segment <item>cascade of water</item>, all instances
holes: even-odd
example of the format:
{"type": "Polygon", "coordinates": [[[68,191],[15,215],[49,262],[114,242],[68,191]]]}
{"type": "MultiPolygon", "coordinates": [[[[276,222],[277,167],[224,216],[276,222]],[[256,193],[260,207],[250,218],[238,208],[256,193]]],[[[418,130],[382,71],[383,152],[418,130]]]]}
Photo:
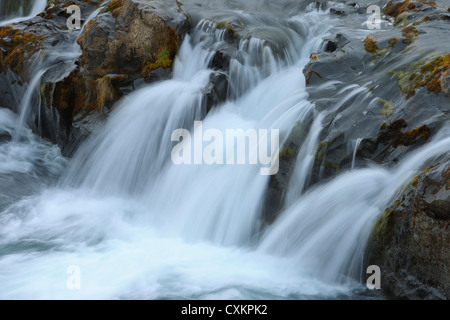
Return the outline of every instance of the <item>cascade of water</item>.
{"type": "MultiPolygon", "coordinates": [[[[33,5],[31,6],[31,10],[28,12],[24,12],[23,8],[24,6],[23,0],[19,10],[5,14],[0,13],[0,17],[4,16],[4,20],[0,20],[0,26],[8,25],[22,21],[27,20],[35,16],[44,10],[48,0],[35,0],[33,5]]],[[[16,0],[8,0],[11,1],[18,1],[16,0]]]]}
{"type": "Polygon", "coordinates": [[[19,121],[18,121],[14,136],[14,141],[18,141],[24,128],[26,124],[27,119],[30,113],[32,104],[33,98],[37,93],[38,86],[40,82],[42,77],[48,69],[43,69],[38,71],[30,82],[27,89],[21,102],[20,111],[19,121]]]}
{"type": "Polygon", "coordinates": [[[343,174],[334,180],[307,193],[283,213],[274,226],[269,230],[258,248],[263,251],[290,257],[295,262],[291,265],[309,271],[311,275],[331,283],[340,282],[348,280],[347,276],[355,278],[361,275],[364,252],[374,220],[378,217],[398,190],[416,174],[419,166],[429,160],[450,151],[450,131],[447,127],[434,140],[394,168],[390,169],[374,168],[354,170],[343,174]]]}
{"type": "Polygon", "coordinates": [[[352,160],[352,164],[351,169],[354,170],[356,165],[356,158],[357,152],[361,143],[363,140],[362,138],[358,138],[355,143],[355,145],[352,160]]]}
{"type": "MultiPolygon", "coordinates": [[[[108,120],[77,152],[59,185],[38,195],[22,199],[1,210],[0,218],[0,298],[135,298],[146,299],[197,298],[235,299],[242,298],[332,298],[343,294],[352,295],[353,281],[360,273],[361,261],[372,223],[385,207],[387,203],[420,163],[449,149],[450,141],[448,129],[392,169],[374,168],[353,170],[305,192],[324,117],[365,92],[367,88],[350,86],[337,93],[343,97],[332,109],[319,112],[309,103],[300,69],[309,61],[309,54],[319,48],[329,25],[320,12],[310,12],[291,19],[282,28],[278,20],[272,24],[286,32],[266,29],[269,38],[250,37],[239,42],[240,56],[231,56],[229,82],[231,87],[228,100],[204,115],[205,91],[213,71],[208,67],[216,52],[225,46],[225,33],[209,21],[202,20],[190,36],[186,36],[175,62],[173,79],[149,85],[131,94],[120,101],[108,120]],[[261,219],[261,210],[269,178],[259,175],[259,165],[174,165],[171,160],[171,133],[180,127],[191,131],[195,120],[203,120],[203,130],[214,129],[224,134],[227,129],[279,129],[282,147],[295,125],[302,126],[305,133],[287,191],[285,209],[272,226],[266,227],[261,219]],[[72,265],[82,270],[82,291],[66,290],[67,270],[72,265]],[[274,50],[273,42],[280,34],[289,34],[283,39],[286,50],[274,50]]],[[[224,146],[224,155],[237,150],[232,146],[224,146]]],[[[50,168],[54,158],[48,157],[43,160],[50,168]]],[[[248,146],[249,153],[255,153],[259,146],[248,146]]],[[[202,136],[194,132],[194,140],[202,136]]]]}

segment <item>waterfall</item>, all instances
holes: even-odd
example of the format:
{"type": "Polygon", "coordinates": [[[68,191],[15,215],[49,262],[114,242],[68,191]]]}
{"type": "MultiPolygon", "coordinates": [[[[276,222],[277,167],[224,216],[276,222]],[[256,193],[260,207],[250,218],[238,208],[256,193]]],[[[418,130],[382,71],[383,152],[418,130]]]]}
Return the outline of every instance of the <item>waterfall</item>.
{"type": "MultiPolygon", "coordinates": [[[[0,298],[83,299],[329,299],[340,297],[360,297],[354,292],[363,290],[360,281],[364,251],[374,222],[394,195],[416,172],[421,164],[450,150],[450,130],[444,129],[426,144],[391,168],[355,168],[309,189],[306,188],[325,119],[349,101],[368,91],[365,87],[350,85],[338,92],[340,102],[326,110],[317,110],[309,101],[301,71],[308,61],[311,52],[317,52],[332,25],[323,12],[311,11],[282,21],[267,19],[264,31],[237,41],[237,54],[231,55],[227,100],[206,113],[205,93],[214,72],[209,66],[217,51],[228,46],[224,31],[208,20],[203,20],[185,37],[175,61],[172,79],[150,84],[126,96],[119,101],[105,123],[98,128],[67,162],[55,151],[56,147],[37,140],[25,126],[34,89],[45,72],[47,64],[35,76],[23,100],[21,113],[18,117],[0,108],[0,148],[10,149],[21,145],[20,152],[9,153],[8,161],[0,163],[0,173],[7,172],[6,177],[17,175],[19,166],[9,158],[21,158],[30,176],[51,175],[51,182],[39,187],[35,180],[24,182],[38,188],[0,205],[0,298]],[[288,186],[282,212],[272,225],[266,225],[261,215],[270,177],[260,175],[260,165],[174,165],[171,156],[173,131],[180,128],[193,131],[194,121],[202,121],[203,130],[214,129],[224,134],[229,129],[279,129],[281,148],[286,145],[294,127],[300,126],[304,133],[288,186]],[[67,269],[78,267],[82,273],[81,290],[67,290],[67,269]],[[10,138],[18,124],[25,141],[10,138]]],[[[49,62],[74,58],[73,50],[65,56],[62,50],[54,53],[49,62]]],[[[248,146],[250,153],[256,153],[259,146],[248,146]]],[[[225,146],[224,154],[235,150],[233,146],[225,146]]]]}
{"type": "Polygon", "coordinates": [[[47,0],[36,0],[32,1],[26,0],[5,0],[0,6],[0,26],[8,25],[32,18],[44,10],[47,4],[47,0]]]}

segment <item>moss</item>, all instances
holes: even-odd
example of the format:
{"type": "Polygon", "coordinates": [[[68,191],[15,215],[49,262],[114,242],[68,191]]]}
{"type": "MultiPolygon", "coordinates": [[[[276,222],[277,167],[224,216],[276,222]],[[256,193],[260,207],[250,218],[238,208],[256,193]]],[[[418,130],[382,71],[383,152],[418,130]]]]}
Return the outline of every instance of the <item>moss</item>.
{"type": "Polygon", "coordinates": [[[384,14],[392,17],[396,18],[407,11],[415,11],[417,10],[425,4],[431,6],[435,6],[437,5],[435,1],[414,1],[409,0],[405,1],[395,2],[391,0],[386,5],[384,10],[384,14]],[[417,5],[413,2],[419,2],[420,4],[417,5]]]}
{"type": "Polygon", "coordinates": [[[365,50],[371,53],[372,55],[376,53],[379,49],[379,48],[377,44],[378,42],[374,40],[374,38],[372,34],[369,34],[363,42],[364,44],[365,50]]]}
{"type": "Polygon", "coordinates": [[[122,7],[124,3],[123,4],[123,0],[112,0],[107,6],[108,10],[110,11],[113,16],[113,17],[117,18],[119,16],[120,12],[119,11],[121,10],[116,10],[122,7]]]}
{"type": "Polygon", "coordinates": [[[55,84],[52,96],[52,104],[58,111],[66,123],[70,125],[72,122],[73,116],[83,109],[84,106],[88,97],[88,88],[87,88],[83,77],[79,74],[78,70],[74,70],[65,78],[61,81],[55,84]]]}
{"type": "Polygon", "coordinates": [[[4,27],[0,27],[0,47],[3,49],[0,58],[0,71],[5,72],[8,68],[17,74],[23,78],[21,79],[27,78],[26,71],[27,71],[25,67],[28,61],[27,58],[29,58],[40,49],[42,42],[44,38],[41,36],[15,29],[9,26],[4,27]]]}
{"type": "Polygon", "coordinates": [[[287,147],[285,148],[279,153],[279,157],[280,159],[287,158],[293,155],[294,155],[294,151],[291,148],[287,147]]]}
{"type": "Polygon", "coordinates": [[[411,44],[414,41],[418,34],[418,30],[414,27],[412,26],[408,26],[410,27],[407,27],[402,30],[402,34],[406,39],[402,41],[407,44],[411,44]]]}
{"type": "Polygon", "coordinates": [[[329,145],[328,142],[324,141],[323,141],[318,145],[316,155],[316,160],[318,161],[322,161],[327,151],[329,145]]]}
{"type": "Polygon", "coordinates": [[[162,45],[156,57],[151,57],[143,61],[143,65],[141,71],[144,76],[148,75],[153,71],[161,67],[164,68],[172,68],[173,62],[178,50],[178,36],[175,29],[167,26],[166,32],[159,35],[157,40],[156,38],[156,43],[161,43],[162,45]]]}
{"type": "Polygon", "coordinates": [[[415,94],[415,90],[422,87],[426,87],[429,93],[433,92],[436,94],[443,92],[448,95],[448,90],[445,86],[444,80],[450,73],[450,53],[443,56],[438,56],[427,62],[423,61],[420,61],[409,66],[402,71],[397,72],[393,71],[396,79],[399,80],[399,86],[403,94],[407,94],[407,99],[415,94]]]}
{"type": "Polygon", "coordinates": [[[398,37],[393,37],[395,38],[391,38],[388,43],[389,47],[389,48],[393,48],[397,42],[398,41],[398,37]]]}
{"type": "Polygon", "coordinates": [[[233,39],[235,39],[239,38],[239,34],[234,26],[229,22],[225,21],[221,21],[216,24],[217,28],[222,29],[226,29],[228,36],[229,36],[233,39]]]}
{"type": "Polygon", "coordinates": [[[417,142],[421,138],[426,140],[430,137],[431,133],[430,129],[426,125],[410,130],[406,132],[401,131],[408,126],[408,125],[404,119],[399,119],[388,125],[384,123],[381,125],[377,140],[379,143],[383,143],[384,145],[391,144],[395,148],[401,145],[405,146],[409,146],[417,142]]]}
{"type": "Polygon", "coordinates": [[[427,87],[429,92],[433,92],[438,94],[444,90],[446,90],[445,86],[444,81],[445,76],[448,76],[450,68],[450,53],[444,56],[437,57],[430,62],[424,65],[420,69],[421,73],[425,75],[424,79],[416,83],[416,88],[421,87],[427,87]]]}
{"type": "Polygon", "coordinates": [[[328,167],[335,171],[333,172],[337,172],[341,171],[341,169],[339,165],[338,164],[326,161],[325,160],[324,164],[327,168],[328,167]]]}
{"type": "Polygon", "coordinates": [[[146,74],[161,67],[164,68],[168,68],[172,65],[172,61],[169,56],[169,51],[166,49],[161,49],[157,56],[156,61],[152,62],[146,61],[142,70],[142,74],[146,74]]]}
{"type": "Polygon", "coordinates": [[[438,4],[434,1],[423,1],[419,0],[419,2],[423,4],[427,4],[427,5],[436,7],[437,5],[438,4]]]}
{"type": "Polygon", "coordinates": [[[428,126],[424,125],[422,126],[403,133],[399,141],[399,144],[407,146],[411,145],[417,142],[418,139],[423,137],[426,141],[430,136],[431,132],[428,126]]]}
{"type": "Polygon", "coordinates": [[[391,208],[387,208],[383,213],[375,222],[371,236],[372,240],[374,240],[380,243],[383,243],[385,238],[389,223],[390,218],[394,213],[395,215],[395,209],[391,208]]]}
{"type": "Polygon", "coordinates": [[[395,18],[393,23],[395,27],[402,25],[406,26],[409,22],[408,18],[409,16],[409,14],[405,12],[395,18]]]}
{"type": "Polygon", "coordinates": [[[381,98],[377,98],[379,102],[382,106],[379,112],[381,116],[382,115],[385,116],[389,119],[393,114],[395,110],[394,106],[389,102],[381,98]]]}
{"type": "Polygon", "coordinates": [[[409,0],[401,2],[395,2],[395,3],[391,0],[386,5],[384,10],[384,14],[395,18],[404,12],[408,10],[411,3],[411,0],[409,0]]]}

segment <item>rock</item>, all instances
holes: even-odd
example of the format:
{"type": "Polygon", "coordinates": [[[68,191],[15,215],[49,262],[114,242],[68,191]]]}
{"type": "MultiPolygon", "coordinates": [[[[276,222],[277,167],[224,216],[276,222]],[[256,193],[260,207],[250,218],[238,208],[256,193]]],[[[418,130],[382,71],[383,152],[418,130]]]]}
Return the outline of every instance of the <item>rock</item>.
{"type": "Polygon", "coordinates": [[[378,221],[372,234],[372,241],[369,253],[369,263],[380,266],[383,274],[382,281],[382,287],[386,293],[397,298],[418,299],[446,299],[450,298],[450,241],[450,158],[448,154],[412,181],[409,187],[398,195],[392,205],[378,221]]]}
{"type": "Polygon", "coordinates": [[[206,114],[215,106],[226,101],[228,92],[228,88],[229,84],[227,75],[220,72],[216,72],[211,74],[210,78],[210,82],[206,90],[206,114]]]}
{"type": "Polygon", "coordinates": [[[348,14],[343,10],[339,10],[334,8],[330,8],[330,13],[336,15],[342,16],[346,16],[348,14]]]}
{"type": "Polygon", "coordinates": [[[225,53],[221,51],[217,51],[215,54],[208,67],[214,70],[218,70],[227,71],[229,70],[230,60],[230,56],[226,55],[225,53]]]}
{"type": "MultiPolygon", "coordinates": [[[[36,71],[36,58],[42,58],[41,67],[48,67],[41,80],[41,103],[40,110],[32,110],[32,115],[28,123],[36,132],[40,129],[43,136],[58,144],[63,152],[74,149],[74,139],[78,141],[80,136],[86,135],[92,126],[85,126],[75,123],[75,119],[100,118],[95,113],[102,114],[109,111],[116,101],[136,88],[135,84],[143,80],[149,82],[170,77],[173,60],[180,44],[190,26],[190,21],[176,0],[165,1],[157,0],[115,0],[105,3],[99,15],[87,24],[77,42],[81,49],[81,56],[69,59],[52,60],[50,53],[54,51],[75,50],[75,37],[80,30],[67,30],[66,22],[69,15],[65,10],[70,4],[78,5],[85,17],[92,13],[102,1],[83,0],[71,1],[52,0],[47,3],[46,10],[38,16],[10,27],[0,28],[0,83],[4,84],[0,104],[16,111],[21,103],[13,98],[22,96],[36,71]]],[[[98,121],[84,121],[91,124],[98,121]]]]}
{"type": "Polygon", "coordinates": [[[80,66],[86,69],[88,73],[97,78],[113,73],[124,73],[130,75],[149,75],[158,68],[170,68],[177,52],[178,46],[188,27],[189,21],[175,1],[166,3],[158,1],[141,2],[132,0],[115,0],[115,5],[110,12],[103,13],[89,22],[83,35],[77,40],[83,52],[80,58],[80,66]]]}

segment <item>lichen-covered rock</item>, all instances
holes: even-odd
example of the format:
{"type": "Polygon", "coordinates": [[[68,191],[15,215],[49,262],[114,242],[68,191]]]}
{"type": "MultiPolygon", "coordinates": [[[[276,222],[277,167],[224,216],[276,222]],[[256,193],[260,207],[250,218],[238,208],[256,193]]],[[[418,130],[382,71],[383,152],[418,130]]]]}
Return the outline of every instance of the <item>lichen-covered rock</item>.
{"type": "Polygon", "coordinates": [[[426,170],[412,181],[411,185],[398,195],[393,204],[377,222],[372,235],[372,243],[370,248],[369,263],[380,266],[383,273],[382,286],[386,293],[397,298],[420,299],[450,299],[450,158],[448,154],[434,165],[426,170]]]}
{"type": "Polygon", "coordinates": [[[73,1],[57,0],[49,0],[45,11],[30,20],[21,22],[11,27],[0,28],[0,84],[2,84],[0,104],[13,110],[19,110],[20,101],[15,98],[22,96],[33,76],[43,67],[47,70],[42,76],[40,88],[41,105],[39,110],[32,110],[33,117],[27,122],[35,131],[39,128],[41,134],[52,141],[59,144],[64,154],[68,154],[73,150],[74,140],[79,140],[93,128],[85,128],[85,123],[92,123],[97,121],[85,121],[87,116],[99,119],[98,115],[107,112],[119,98],[136,88],[135,83],[143,80],[147,82],[170,77],[173,60],[177,52],[179,44],[190,26],[190,21],[176,0],[165,1],[157,0],[114,0],[110,1],[78,0],[73,1]],[[66,24],[69,15],[66,11],[69,5],[79,5],[84,20],[98,7],[101,12],[86,25],[77,40],[80,30],[68,30],[66,24]],[[59,52],[70,50],[77,52],[77,42],[81,49],[80,56],[54,58],[54,51],[59,52]],[[83,119],[82,124],[76,123],[77,119],[83,119]]]}
{"type": "Polygon", "coordinates": [[[79,63],[90,74],[96,78],[102,77],[108,74],[115,74],[120,73],[138,77],[140,74],[149,76],[151,72],[159,68],[171,68],[180,40],[184,35],[189,25],[189,20],[175,1],[162,2],[156,1],[115,0],[110,2],[103,13],[89,22],[83,35],[77,40],[83,52],[79,63]]]}

